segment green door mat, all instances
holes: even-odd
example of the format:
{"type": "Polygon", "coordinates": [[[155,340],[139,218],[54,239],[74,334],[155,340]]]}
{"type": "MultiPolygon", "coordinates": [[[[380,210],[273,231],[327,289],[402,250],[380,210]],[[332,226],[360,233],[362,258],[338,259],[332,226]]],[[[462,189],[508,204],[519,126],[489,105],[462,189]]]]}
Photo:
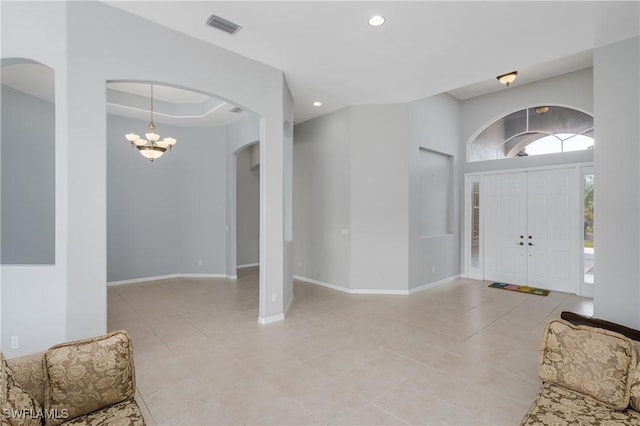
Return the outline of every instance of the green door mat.
{"type": "Polygon", "coordinates": [[[531,287],[504,283],[494,282],[487,287],[489,287],[507,290],[543,296],[547,296],[550,292],[549,290],[531,287]]]}

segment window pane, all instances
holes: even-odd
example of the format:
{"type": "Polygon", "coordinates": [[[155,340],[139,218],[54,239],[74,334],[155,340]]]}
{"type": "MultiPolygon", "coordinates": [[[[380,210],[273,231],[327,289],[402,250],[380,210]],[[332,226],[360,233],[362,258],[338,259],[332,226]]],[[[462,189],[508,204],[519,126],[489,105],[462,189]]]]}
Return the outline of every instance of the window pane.
{"type": "Polygon", "coordinates": [[[495,121],[483,129],[471,143],[468,152],[468,161],[479,161],[518,157],[516,156],[537,155],[591,149],[593,142],[593,117],[580,111],[565,107],[541,105],[520,110],[507,115],[495,121]],[[566,139],[566,144],[561,142],[566,139]]]}
{"type": "Polygon", "coordinates": [[[525,151],[529,156],[546,154],[562,152],[562,143],[559,139],[554,136],[548,136],[537,140],[530,144],[525,147],[525,151]]]}
{"type": "Polygon", "coordinates": [[[479,253],[480,231],[480,220],[479,222],[480,210],[479,195],[480,187],[479,182],[472,182],[471,191],[471,247],[470,266],[476,269],[480,267],[479,262],[479,253]]]}
{"type": "Polygon", "coordinates": [[[563,152],[576,151],[582,150],[593,149],[594,141],[592,137],[581,135],[576,135],[569,138],[564,141],[563,146],[563,152]]]}

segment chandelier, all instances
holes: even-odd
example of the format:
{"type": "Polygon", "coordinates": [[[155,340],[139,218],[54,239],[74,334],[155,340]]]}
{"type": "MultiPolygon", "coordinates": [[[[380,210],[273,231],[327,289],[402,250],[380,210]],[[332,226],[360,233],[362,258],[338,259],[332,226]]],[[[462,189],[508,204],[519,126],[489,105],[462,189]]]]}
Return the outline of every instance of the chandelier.
{"type": "Polygon", "coordinates": [[[160,158],[169,148],[170,151],[177,141],[176,139],[169,137],[160,140],[160,136],[155,133],[155,125],[153,119],[153,84],[151,84],[150,109],[150,122],[148,126],[149,132],[145,134],[145,139],[141,138],[138,134],[130,133],[125,135],[126,139],[130,142],[131,146],[137,148],[141,154],[152,162],[156,159],[160,158]]]}

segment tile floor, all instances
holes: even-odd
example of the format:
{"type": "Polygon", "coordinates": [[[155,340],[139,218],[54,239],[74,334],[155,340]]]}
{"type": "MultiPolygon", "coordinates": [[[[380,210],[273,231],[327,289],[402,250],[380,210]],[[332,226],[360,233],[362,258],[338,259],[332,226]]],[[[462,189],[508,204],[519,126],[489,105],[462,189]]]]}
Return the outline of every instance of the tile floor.
{"type": "Polygon", "coordinates": [[[592,315],[592,300],[560,293],[544,297],[487,288],[487,283],[461,279],[408,296],[351,295],[309,284],[294,282],[295,299],[285,321],[267,325],[258,325],[258,269],[241,269],[239,280],[211,279],[174,279],[108,288],[108,329],[127,329],[133,338],[139,401],[150,425],[320,425],[517,425],[540,386],[536,373],[537,351],[543,325],[566,309],[592,315]]]}

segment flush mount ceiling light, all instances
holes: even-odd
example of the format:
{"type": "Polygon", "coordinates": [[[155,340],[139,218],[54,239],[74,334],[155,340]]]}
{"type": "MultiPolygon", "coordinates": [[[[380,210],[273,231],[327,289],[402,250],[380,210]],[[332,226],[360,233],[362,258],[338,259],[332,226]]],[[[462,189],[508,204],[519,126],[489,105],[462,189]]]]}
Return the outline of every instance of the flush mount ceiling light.
{"type": "Polygon", "coordinates": [[[374,15],[368,20],[368,24],[371,26],[375,27],[383,25],[385,21],[385,18],[379,15],[374,15]]]}
{"type": "Polygon", "coordinates": [[[518,74],[518,72],[516,71],[512,71],[512,72],[498,76],[496,77],[498,81],[508,87],[516,78],[518,74]]]}
{"type": "Polygon", "coordinates": [[[318,101],[315,101],[311,104],[315,107],[319,107],[323,105],[322,102],[318,101]]]}
{"type": "Polygon", "coordinates": [[[161,157],[165,153],[167,149],[171,150],[172,146],[176,144],[177,140],[170,137],[160,140],[160,136],[155,133],[155,125],[153,119],[153,85],[151,85],[150,92],[150,122],[148,126],[149,132],[145,134],[145,139],[140,138],[138,134],[130,133],[125,135],[126,139],[130,142],[131,146],[137,148],[141,154],[152,162],[156,159],[161,157]]]}

